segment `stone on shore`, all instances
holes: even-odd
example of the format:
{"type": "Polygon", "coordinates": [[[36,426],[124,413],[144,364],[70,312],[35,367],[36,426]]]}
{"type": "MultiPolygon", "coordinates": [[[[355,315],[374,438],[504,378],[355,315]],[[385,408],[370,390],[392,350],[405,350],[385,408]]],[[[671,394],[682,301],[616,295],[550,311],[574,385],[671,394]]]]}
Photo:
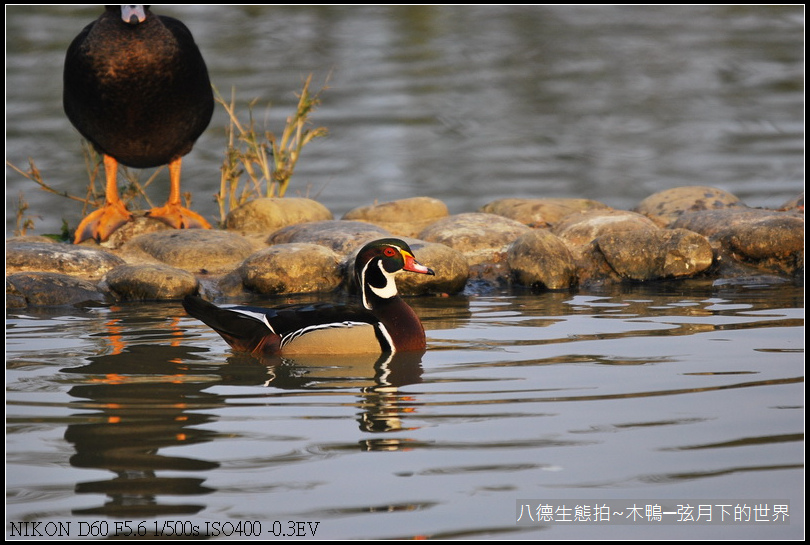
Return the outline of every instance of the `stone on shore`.
{"type": "Polygon", "coordinates": [[[522,235],[509,246],[507,253],[508,265],[512,272],[513,279],[517,284],[536,289],[545,289],[556,290],[570,288],[576,284],[577,272],[575,261],[567,245],[558,237],[545,229],[537,229],[522,235]]]}
{"type": "Polygon", "coordinates": [[[446,204],[437,199],[426,197],[415,197],[395,201],[359,207],[347,212],[342,219],[346,220],[367,222],[381,227],[395,236],[406,237],[416,237],[424,228],[438,220],[448,216],[448,210],[446,204]]]}
{"type": "Polygon", "coordinates": [[[552,232],[561,238],[568,244],[575,247],[587,245],[600,236],[607,234],[625,231],[648,230],[658,229],[657,225],[649,219],[639,214],[633,212],[613,209],[596,209],[590,211],[575,213],[567,216],[553,228],[552,232]]]}
{"type": "Polygon", "coordinates": [[[804,267],[804,213],[757,209],[723,209],[688,213],[683,214],[673,225],[700,233],[716,244],[721,255],[721,265],[731,265],[738,264],[780,274],[795,275],[802,274],[804,267]]]}
{"type": "Polygon", "coordinates": [[[683,229],[674,229],[650,230],[642,229],[635,231],[627,231],[612,233],[600,236],[594,242],[610,267],[622,279],[637,281],[645,281],[658,279],[691,276],[706,270],[713,264],[713,253],[709,241],[699,234],[683,229]]]}
{"type": "Polygon", "coordinates": [[[662,227],[671,226],[683,213],[706,210],[730,208],[744,208],[745,206],[736,196],[723,190],[715,188],[702,186],[686,186],[666,190],[653,194],[645,199],[636,207],[635,211],[648,217],[658,225],[662,227]]]}
{"type": "Polygon", "coordinates": [[[471,266],[501,261],[508,245],[521,235],[530,231],[529,227],[517,221],[494,214],[477,212],[458,214],[436,221],[421,232],[418,238],[428,242],[440,243],[455,249],[463,254],[471,266]]]}
{"type": "Polygon", "coordinates": [[[266,241],[268,245],[302,242],[317,244],[328,247],[340,255],[344,255],[372,240],[392,236],[389,232],[382,228],[365,222],[338,220],[331,220],[292,225],[281,229],[272,234],[266,241]]]}
{"type": "Polygon", "coordinates": [[[113,298],[94,281],[59,273],[47,272],[20,272],[6,276],[6,301],[7,307],[46,306],[89,306],[106,304],[112,302],[113,298]]]}
{"type": "Polygon", "coordinates": [[[333,291],[341,285],[343,278],[340,265],[340,256],[330,249],[322,245],[309,243],[289,243],[275,245],[260,251],[245,259],[236,271],[245,288],[253,292],[267,295],[280,294],[325,292],[333,291]]]}
{"type": "MultiPolygon", "coordinates": [[[[247,297],[251,291],[267,294],[327,292],[347,285],[354,254],[368,241],[393,236],[389,230],[376,224],[386,218],[403,220],[427,207],[432,211],[420,215],[434,218],[414,239],[398,233],[415,232],[421,221],[408,228],[393,221],[391,229],[407,240],[419,261],[435,270],[436,276],[403,273],[396,279],[403,295],[483,290],[510,284],[538,289],[562,289],[703,275],[728,279],[741,276],[778,275],[797,280],[804,272],[804,230],[803,195],[786,204],[783,211],[747,208],[733,196],[712,188],[693,187],[661,192],[642,202],[637,212],[615,210],[585,199],[501,199],[482,208],[489,211],[447,216],[445,206],[432,199],[418,198],[364,207],[346,216],[363,216],[363,220],[321,220],[287,225],[274,231],[268,222],[261,227],[264,232],[163,229],[148,218],[136,216],[132,230],[125,226],[121,241],[139,231],[159,229],[131,239],[119,247],[90,241],[79,246],[54,242],[43,237],[22,237],[6,240],[6,307],[99,304],[123,300],[176,299],[196,291],[209,297],[247,297]]],[[[309,202],[289,204],[291,211],[302,205],[316,210],[309,202]]],[[[301,220],[304,216],[291,214],[282,223],[301,220]]],[[[293,199],[271,199],[273,208],[293,199]]]]}
{"type": "Polygon", "coordinates": [[[145,264],[143,265],[123,265],[108,272],[102,280],[102,285],[106,285],[120,300],[129,301],[160,300],[176,300],[197,292],[199,283],[195,275],[185,270],[162,264],[145,264]]]}
{"type": "Polygon", "coordinates": [[[113,254],[101,249],[58,243],[21,240],[10,239],[6,245],[6,274],[24,271],[35,271],[59,273],[69,275],[80,275],[91,279],[100,277],[108,271],[126,263],[123,259],[113,254]]]}
{"type": "Polygon", "coordinates": [[[483,206],[479,211],[503,216],[517,221],[533,228],[545,228],[555,225],[569,215],[597,209],[608,209],[608,206],[600,202],[587,199],[562,198],[532,199],[507,198],[494,201],[483,206]]]}
{"type": "Polygon", "coordinates": [[[127,253],[136,258],[157,261],[193,273],[231,270],[259,248],[258,244],[236,233],[218,230],[198,229],[185,229],[154,232],[136,237],[122,247],[122,252],[127,253]]]}
{"type": "Polygon", "coordinates": [[[333,220],[333,214],[319,202],[305,198],[287,197],[281,198],[267,197],[252,200],[235,209],[228,214],[225,221],[225,229],[247,233],[261,233],[268,234],[290,225],[301,223],[328,220],[333,220]]]}

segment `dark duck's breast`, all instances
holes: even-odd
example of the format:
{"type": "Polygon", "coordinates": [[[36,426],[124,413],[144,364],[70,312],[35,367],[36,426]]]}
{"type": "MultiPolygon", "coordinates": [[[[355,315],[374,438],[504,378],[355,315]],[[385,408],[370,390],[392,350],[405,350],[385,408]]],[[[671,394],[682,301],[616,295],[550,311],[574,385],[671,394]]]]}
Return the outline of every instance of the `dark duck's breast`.
{"type": "Polygon", "coordinates": [[[76,243],[90,237],[102,240],[131,217],[118,197],[115,177],[118,163],[137,168],[155,167],[166,164],[170,165],[171,191],[167,206],[150,211],[150,215],[177,227],[211,227],[202,217],[180,206],[180,159],[190,151],[211,120],[214,107],[213,94],[205,62],[187,27],[175,18],[155,15],[145,6],[107,6],[104,13],[77,36],[68,48],[64,72],[64,109],[71,123],[104,156],[107,179],[107,210],[84,220],[77,231],[76,243]]]}
{"type": "Polygon", "coordinates": [[[406,243],[398,239],[382,239],[367,244],[358,254],[355,264],[355,277],[361,290],[361,305],[333,305],[328,303],[284,306],[270,309],[249,306],[219,307],[194,296],[187,296],[182,303],[186,311],[219,333],[235,350],[259,355],[334,354],[388,353],[426,350],[426,342],[424,329],[417,315],[398,295],[394,275],[404,270],[422,274],[434,274],[432,270],[418,263],[406,243]]]}

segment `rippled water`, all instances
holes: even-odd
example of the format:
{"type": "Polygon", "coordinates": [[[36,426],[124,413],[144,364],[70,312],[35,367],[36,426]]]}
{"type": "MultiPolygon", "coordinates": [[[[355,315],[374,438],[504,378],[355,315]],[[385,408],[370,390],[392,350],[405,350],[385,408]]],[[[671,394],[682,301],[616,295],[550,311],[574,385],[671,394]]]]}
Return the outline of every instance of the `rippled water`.
{"type": "Polygon", "coordinates": [[[293,521],[319,522],[314,538],[487,537],[632,537],[795,538],[804,535],[804,333],[803,289],[791,286],[713,287],[693,282],[618,290],[597,295],[556,293],[409,299],[427,325],[429,348],[420,361],[400,360],[385,363],[357,358],[286,362],[274,366],[232,353],[215,333],[184,314],[178,304],[132,305],[75,312],[35,310],[7,315],[7,521],[71,522],[75,537],[81,523],[134,521],[150,531],[181,520],[186,529],[257,520],[266,534],[293,521]],[[571,499],[789,501],[790,525],[709,526],[669,525],[661,527],[539,525],[516,527],[516,499],[571,499]]]}
{"type": "MultiPolygon", "coordinates": [[[[410,300],[428,328],[429,349],[420,361],[307,360],[277,364],[239,356],[175,303],[130,304],[86,309],[34,309],[6,312],[6,536],[50,523],[74,537],[133,532],[234,533],[238,521],[257,521],[264,537],[367,538],[801,538],[804,527],[804,288],[767,281],[738,285],[688,281],[586,293],[496,293],[410,300]],[[518,501],[789,501],[791,524],[622,526],[548,524],[517,526],[518,501]]],[[[239,99],[273,101],[267,116],[272,130],[287,115],[307,73],[320,82],[332,75],[315,119],[331,133],[306,149],[292,192],[314,195],[338,216],[354,206],[422,194],[444,199],[453,212],[465,212],[502,196],[594,198],[627,209],[656,190],[701,183],[730,190],[753,206],[777,206],[804,190],[804,7],[586,7],[186,7],[161,8],[190,25],[221,91],[235,85],[239,99]]],[[[61,67],[67,43],[99,8],[10,6],[6,7],[6,156],[17,165],[33,156],[47,181],[60,190],[82,195],[85,178],[78,137],[61,112],[61,67]]],[[[193,190],[196,208],[214,218],[225,121],[221,111],[184,164],[185,189],[193,190]]],[[[23,190],[37,233],[59,232],[63,217],[76,226],[81,207],[43,192],[7,169],[6,229],[15,229],[15,194],[23,190]]]]}
{"type": "MultiPolygon", "coordinates": [[[[656,191],[683,185],[709,185],[731,191],[751,206],[778,207],[804,190],[804,6],[581,7],[549,6],[329,6],[311,7],[167,6],[155,11],[180,17],[190,27],[206,58],[213,82],[226,96],[234,86],[245,117],[247,102],[258,98],[255,116],[260,125],[279,133],[306,76],[312,74],[316,88],[329,80],[313,122],[329,129],[329,136],[307,146],[292,182],[291,194],[316,196],[338,217],[356,206],[421,195],[444,199],[453,213],[468,212],[501,197],[589,197],[626,210],[656,191]]],[[[83,196],[87,178],[78,136],[61,109],[61,72],[67,43],[100,12],[98,7],[50,6],[8,6],[7,10],[6,100],[6,158],[23,167],[32,156],[47,182],[57,190],[83,196]]],[[[184,190],[193,191],[194,207],[214,221],[220,217],[212,196],[219,188],[219,168],[224,157],[226,116],[219,107],[213,122],[184,163],[184,190]]],[[[37,234],[59,232],[64,217],[74,229],[81,216],[81,205],[38,190],[33,183],[7,169],[7,230],[14,230],[17,192],[23,190],[37,234]]],[[[167,173],[149,191],[154,203],[166,198],[167,173]]]]}

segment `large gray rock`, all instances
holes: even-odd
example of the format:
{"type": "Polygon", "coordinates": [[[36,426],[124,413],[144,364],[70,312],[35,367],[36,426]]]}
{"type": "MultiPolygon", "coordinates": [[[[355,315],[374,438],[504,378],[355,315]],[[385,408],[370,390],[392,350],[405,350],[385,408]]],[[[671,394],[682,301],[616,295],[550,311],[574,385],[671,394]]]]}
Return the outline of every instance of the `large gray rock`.
{"type": "Polygon", "coordinates": [[[505,198],[497,200],[483,206],[479,211],[503,216],[520,222],[534,228],[545,228],[556,224],[569,215],[596,209],[608,209],[608,206],[600,202],[587,199],[565,199],[561,198],[533,199],[505,198]]]}
{"type": "Polygon", "coordinates": [[[553,290],[570,288],[577,283],[577,273],[575,261],[568,247],[561,239],[545,229],[537,229],[522,235],[508,247],[508,265],[512,273],[513,280],[518,284],[536,289],[549,289],[553,290]]]}
{"type": "Polygon", "coordinates": [[[721,263],[731,261],[779,274],[798,275],[802,273],[804,268],[804,218],[803,213],[756,209],[726,209],[684,213],[673,225],[703,234],[716,244],[721,255],[721,263]]]}
{"type": "Polygon", "coordinates": [[[278,198],[266,197],[250,201],[230,212],[226,218],[225,225],[226,229],[252,233],[263,233],[268,234],[287,226],[301,223],[334,219],[333,215],[325,206],[311,199],[290,197],[278,198]]]}
{"type": "Polygon", "coordinates": [[[252,255],[241,264],[237,272],[246,288],[257,293],[268,294],[326,292],[336,290],[344,280],[340,262],[340,256],[330,249],[321,245],[306,243],[291,243],[274,245],[252,255]]]}
{"type": "Polygon", "coordinates": [[[525,233],[530,231],[529,227],[517,221],[499,215],[486,213],[467,213],[450,216],[435,222],[423,230],[418,237],[422,240],[446,245],[462,253],[471,266],[501,261],[508,245],[525,233]]]}
{"type": "Polygon", "coordinates": [[[11,302],[13,306],[19,307],[30,306],[68,306],[97,305],[107,303],[112,301],[107,292],[99,287],[95,282],[64,274],[47,272],[21,272],[6,276],[7,304],[11,302]]]}
{"type": "Polygon", "coordinates": [[[6,274],[24,271],[31,271],[52,272],[89,278],[99,278],[108,271],[125,263],[123,259],[104,250],[61,243],[21,241],[10,239],[6,245],[6,274]]]}
{"type": "Polygon", "coordinates": [[[639,214],[633,212],[610,209],[605,210],[598,209],[585,212],[570,214],[552,229],[552,232],[558,236],[571,246],[584,246],[589,244],[598,237],[606,234],[626,231],[647,230],[653,230],[658,229],[657,225],[647,218],[639,214]]]}
{"type": "Polygon", "coordinates": [[[371,240],[392,236],[388,231],[380,227],[364,222],[340,220],[332,220],[292,225],[281,229],[272,234],[266,241],[270,245],[292,243],[305,243],[318,244],[330,248],[338,254],[344,256],[371,240]]]}
{"type": "Polygon", "coordinates": [[[448,210],[446,204],[439,200],[427,197],[416,197],[405,199],[355,208],[344,215],[342,219],[368,222],[381,227],[396,236],[407,237],[416,237],[425,227],[438,220],[448,216],[448,210]]]}
{"type": "Polygon", "coordinates": [[[744,208],[745,206],[737,197],[730,193],[720,189],[702,186],[685,186],[658,192],[644,199],[637,207],[635,211],[648,217],[661,227],[671,226],[683,213],[706,210],[729,208],[744,208]]]}
{"type": "Polygon", "coordinates": [[[647,230],[629,231],[607,234],[596,239],[595,243],[607,262],[620,278],[638,281],[643,281],[667,278],[693,276],[708,269],[713,263],[713,252],[709,241],[699,234],[683,229],[674,230],[647,230]]]}
{"type": "Polygon", "coordinates": [[[123,265],[107,273],[102,281],[119,299],[127,301],[152,300],[170,300],[181,299],[186,295],[195,293],[198,289],[198,282],[195,276],[187,271],[162,264],[147,264],[143,265],[123,265]]]}
{"type": "Polygon", "coordinates": [[[258,244],[236,233],[218,230],[191,229],[163,231],[142,235],[132,240],[123,247],[121,251],[136,255],[140,253],[165,264],[192,272],[232,270],[242,261],[259,248],[258,244]]]}

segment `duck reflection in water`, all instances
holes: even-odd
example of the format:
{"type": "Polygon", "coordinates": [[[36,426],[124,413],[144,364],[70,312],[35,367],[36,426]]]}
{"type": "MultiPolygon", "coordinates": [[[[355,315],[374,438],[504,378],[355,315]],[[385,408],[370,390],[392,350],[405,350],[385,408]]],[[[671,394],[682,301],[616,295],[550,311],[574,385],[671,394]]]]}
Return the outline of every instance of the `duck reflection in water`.
{"type": "MultiPolygon", "coordinates": [[[[189,334],[180,329],[178,320],[170,319],[165,336],[171,343],[135,344],[126,340],[134,337],[134,325],[117,320],[107,321],[109,353],[88,358],[87,365],[62,369],[76,385],[69,389],[76,410],[63,436],[76,450],[69,460],[72,467],[109,470],[115,475],[112,479],[81,482],[76,485],[77,494],[105,494],[109,500],[102,505],[76,510],[75,515],[102,515],[122,517],[194,514],[205,508],[204,502],[168,502],[162,499],[168,496],[200,496],[214,492],[201,477],[160,477],[160,471],[206,472],[220,468],[220,463],[212,459],[171,455],[160,452],[169,447],[200,445],[221,440],[221,433],[200,427],[220,420],[218,410],[229,405],[230,395],[215,393],[211,386],[261,386],[283,390],[354,389],[360,392],[356,406],[361,408],[357,418],[363,431],[370,432],[401,430],[402,410],[398,387],[421,381],[421,352],[367,357],[336,358],[302,357],[295,359],[234,354],[218,365],[204,354],[209,351],[180,341],[189,334]]],[[[154,335],[154,324],[150,324],[150,335],[154,335]]],[[[359,448],[368,450],[365,441],[359,448]]]]}

